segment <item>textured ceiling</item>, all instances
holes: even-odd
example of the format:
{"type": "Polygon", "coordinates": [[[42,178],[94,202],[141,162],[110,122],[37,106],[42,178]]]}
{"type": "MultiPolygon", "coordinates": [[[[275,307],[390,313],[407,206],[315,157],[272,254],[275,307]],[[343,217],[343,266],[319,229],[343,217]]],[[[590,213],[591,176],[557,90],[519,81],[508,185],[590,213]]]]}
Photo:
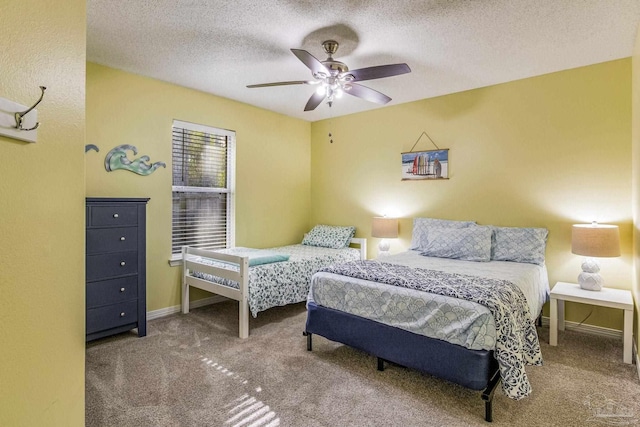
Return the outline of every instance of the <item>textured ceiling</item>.
{"type": "Polygon", "coordinates": [[[367,86],[391,97],[393,105],[631,56],[640,17],[640,0],[437,0],[425,1],[353,0],[331,1],[305,0],[238,0],[232,1],[180,0],[87,0],[87,56],[89,61],[188,87],[306,120],[313,121],[382,107],[351,96],[344,96],[329,107],[325,102],[309,113],[302,110],[315,88],[303,85],[247,89],[248,84],[311,79],[310,71],[291,53],[290,48],[305,49],[321,61],[327,58],[320,43],[328,39],[338,40],[340,47],[334,58],[347,64],[350,69],[404,62],[413,69],[410,74],[363,82],[367,86]]]}

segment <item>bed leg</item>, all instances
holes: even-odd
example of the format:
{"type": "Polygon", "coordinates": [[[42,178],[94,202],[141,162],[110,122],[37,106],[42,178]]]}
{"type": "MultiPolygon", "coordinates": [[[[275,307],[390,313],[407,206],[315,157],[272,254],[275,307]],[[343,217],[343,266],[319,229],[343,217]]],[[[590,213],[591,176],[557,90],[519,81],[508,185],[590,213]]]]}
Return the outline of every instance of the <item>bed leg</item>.
{"type": "Polygon", "coordinates": [[[379,357],[377,359],[377,370],[380,371],[384,371],[384,364],[385,360],[379,357]]]}
{"type": "Polygon", "coordinates": [[[188,246],[183,246],[181,251],[182,257],[182,278],[181,282],[182,288],[182,314],[189,314],[189,303],[190,305],[189,296],[189,286],[187,283],[187,278],[189,274],[189,270],[186,263],[188,250],[188,246]]]}
{"type": "Polygon", "coordinates": [[[491,422],[493,421],[492,414],[492,400],[490,400],[485,402],[485,419],[487,422],[491,422]]]}
{"type": "Polygon", "coordinates": [[[189,298],[189,287],[190,286],[185,283],[183,283],[182,288],[182,313],[184,314],[188,314],[189,312],[189,307],[190,303],[189,298]]]}
{"type": "Polygon", "coordinates": [[[307,351],[312,351],[312,333],[307,333],[309,332],[304,331],[302,335],[307,337],[307,351]]]}
{"type": "Polygon", "coordinates": [[[239,336],[242,340],[248,338],[249,334],[249,307],[248,303],[249,289],[249,268],[248,257],[242,257],[239,266],[240,281],[239,286],[240,293],[239,306],[239,336]]]}
{"type": "Polygon", "coordinates": [[[249,312],[248,305],[247,301],[243,299],[243,300],[239,301],[239,336],[242,340],[248,338],[249,334],[249,312]]]}
{"type": "Polygon", "coordinates": [[[489,381],[486,389],[482,393],[481,397],[485,402],[485,419],[488,423],[493,421],[493,409],[492,402],[495,391],[500,380],[499,370],[496,371],[489,381]]]}

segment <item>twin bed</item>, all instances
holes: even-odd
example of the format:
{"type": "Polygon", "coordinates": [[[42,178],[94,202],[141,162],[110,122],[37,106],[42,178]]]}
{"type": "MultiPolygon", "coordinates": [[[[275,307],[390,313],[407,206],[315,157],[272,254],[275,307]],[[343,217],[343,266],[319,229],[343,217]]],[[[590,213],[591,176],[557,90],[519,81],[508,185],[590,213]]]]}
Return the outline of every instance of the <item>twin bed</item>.
{"type": "Polygon", "coordinates": [[[469,222],[415,218],[410,251],[376,260],[366,260],[366,242],[362,239],[346,240],[360,245],[360,251],[351,248],[331,249],[307,244],[319,242],[325,246],[326,234],[316,241],[311,239],[304,244],[272,249],[266,255],[288,254],[289,261],[250,266],[250,250],[237,249],[214,253],[190,248],[184,248],[183,312],[188,312],[188,287],[193,286],[240,301],[240,338],[248,336],[248,312],[255,314],[270,307],[307,300],[307,319],[304,331],[310,352],[314,334],[361,350],[378,357],[378,369],[383,370],[385,362],[392,362],[430,374],[475,390],[483,390],[482,398],[485,402],[485,420],[492,421],[492,396],[501,379],[505,395],[516,400],[530,395],[531,389],[524,369],[526,365],[540,365],[542,360],[534,321],[548,298],[549,286],[544,259],[547,234],[546,229],[482,226],[469,222]],[[303,274],[297,274],[301,263],[312,267],[303,274]],[[297,276],[302,280],[287,279],[297,276]]]}
{"type": "Polygon", "coordinates": [[[355,231],[355,227],[340,227],[316,226],[305,237],[302,244],[278,247],[263,250],[239,247],[217,251],[194,248],[184,246],[182,252],[183,265],[182,286],[182,313],[189,313],[189,298],[190,288],[194,287],[235,300],[239,302],[239,338],[247,338],[249,334],[249,315],[256,317],[258,313],[273,307],[306,301],[312,275],[323,267],[366,258],[366,239],[352,237],[355,231]]]}

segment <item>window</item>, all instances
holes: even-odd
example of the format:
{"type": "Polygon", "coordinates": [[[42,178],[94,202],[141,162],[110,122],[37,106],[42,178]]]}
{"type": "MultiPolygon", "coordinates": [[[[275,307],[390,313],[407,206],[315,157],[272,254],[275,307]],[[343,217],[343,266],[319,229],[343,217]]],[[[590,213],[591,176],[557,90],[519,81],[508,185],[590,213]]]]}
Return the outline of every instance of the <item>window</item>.
{"type": "Polygon", "coordinates": [[[182,245],[208,249],[219,249],[234,246],[234,191],[235,169],[235,132],[191,123],[174,120],[172,131],[172,150],[173,176],[172,191],[173,197],[172,220],[172,260],[180,256],[182,245]]]}

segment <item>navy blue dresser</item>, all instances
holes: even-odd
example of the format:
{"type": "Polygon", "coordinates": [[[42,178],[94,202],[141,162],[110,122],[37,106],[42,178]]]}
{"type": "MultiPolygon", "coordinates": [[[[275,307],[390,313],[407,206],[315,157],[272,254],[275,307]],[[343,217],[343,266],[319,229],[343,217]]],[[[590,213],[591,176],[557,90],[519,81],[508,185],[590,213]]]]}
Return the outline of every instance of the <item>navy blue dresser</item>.
{"type": "Polygon", "coordinates": [[[86,198],[86,340],[89,341],[137,328],[138,336],[146,336],[146,204],[149,198],[86,198]]]}

